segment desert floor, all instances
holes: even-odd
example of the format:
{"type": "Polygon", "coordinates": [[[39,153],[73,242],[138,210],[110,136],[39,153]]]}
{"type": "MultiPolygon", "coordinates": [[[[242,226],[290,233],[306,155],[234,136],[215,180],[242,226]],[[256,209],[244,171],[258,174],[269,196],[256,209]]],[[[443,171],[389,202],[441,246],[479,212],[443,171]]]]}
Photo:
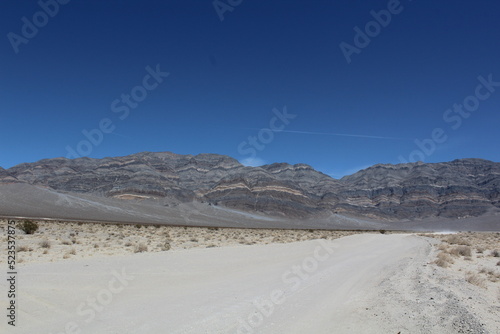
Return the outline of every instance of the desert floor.
{"type": "MultiPolygon", "coordinates": [[[[47,222],[39,222],[40,229],[30,236],[18,230],[16,234],[18,269],[16,327],[7,326],[5,318],[0,324],[0,333],[277,333],[500,333],[500,233],[463,233],[450,235],[422,234],[365,233],[344,231],[281,230],[165,227],[47,222]]],[[[1,249],[7,248],[6,221],[0,221],[1,249]]],[[[7,255],[5,251],[0,262],[6,274],[7,255]]],[[[6,280],[1,280],[0,287],[4,296],[8,289],[6,280]]],[[[7,307],[6,298],[2,298],[2,309],[7,307]]]]}

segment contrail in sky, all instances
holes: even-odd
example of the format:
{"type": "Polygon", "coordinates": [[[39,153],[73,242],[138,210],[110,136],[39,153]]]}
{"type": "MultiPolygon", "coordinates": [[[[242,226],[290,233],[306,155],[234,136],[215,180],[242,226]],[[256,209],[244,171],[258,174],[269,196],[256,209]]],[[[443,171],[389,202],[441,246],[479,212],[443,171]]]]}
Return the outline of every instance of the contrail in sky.
{"type": "Polygon", "coordinates": [[[359,134],[353,134],[333,133],[313,132],[307,131],[303,131],[283,130],[277,130],[276,132],[296,133],[301,134],[320,135],[339,136],[348,137],[369,138],[376,139],[397,140],[411,140],[407,138],[392,137],[380,136],[365,135],[359,134]]]}

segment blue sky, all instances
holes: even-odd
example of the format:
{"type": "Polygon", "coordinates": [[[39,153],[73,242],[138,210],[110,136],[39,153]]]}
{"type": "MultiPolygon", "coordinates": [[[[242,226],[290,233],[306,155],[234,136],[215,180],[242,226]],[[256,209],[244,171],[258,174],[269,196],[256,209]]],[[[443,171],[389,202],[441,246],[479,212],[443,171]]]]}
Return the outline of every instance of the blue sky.
{"type": "Polygon", "coordinates": [[[306,163],[327,174],[339,177],[374,164],[421,160],[435,162],[471,157],[500,161],[500,61],[499,25],[500,3],[486,0],[454,2],[421,0],[383,1],[305,1],[221,0],[215,4],[209,0],[156,1],[26,0],[22,1],[3,1],[0,5],[0,30],[4,36],[0,45],[0,106],[2,129],[0,133],[0,166],[7,168],[19,163],[36,161],[44,158],[86,156],[97,158],[125,155],[143,151],[169,151],[181,154],[215,153],[228,155],[248,164],[256,165],[275,162],[306,163]]]}

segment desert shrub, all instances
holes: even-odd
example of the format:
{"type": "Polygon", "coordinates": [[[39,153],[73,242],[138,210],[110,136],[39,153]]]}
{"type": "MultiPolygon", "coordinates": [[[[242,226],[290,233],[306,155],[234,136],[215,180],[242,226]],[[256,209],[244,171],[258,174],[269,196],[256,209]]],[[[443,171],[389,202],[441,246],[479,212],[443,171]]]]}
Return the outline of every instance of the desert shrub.
{"type": "Polygon", "coordinates": [[[495,250],[491,252],[491,256],[496,257],[500,257],[500,252],[499,250],[495,250]]]}
{"type": "Polygon", "coordinates": [[[148,251],[148,246],[143,243],[139,243],[141,244],[136,245],[134,249],[134,251],[135,253],[146,252],[148,251]]]}
{"type": "Polygon", "coordinates": [[[448,250],[448,246],[446,244],[442,243],[438,246],[438,250],[442,251],[446,251],[448,250]]]}
{"type": "Polygon", "coordinates": [[[500,260],[499,263],[498,261],[496,265],[499,266],[500,266],[500,260]]]}
{"type": "Polygon", "coordinates": [[[460,242],[461,238],[456,235],[452,235],[447,237],[446,238],[446,242],[448,242],[450,244],[458,244],[460,242]]]}
{"type": "Polygon", "coordinates": [[[457,246],[455,247],[450,250],[450,254],[457,256],[465,256],[470,257],[472,254],[471,248],[468,246],[464,246],[460,245],[462,246],[457,246]]]}
{"type": "Polygon", "coordinates": [[[477,253],[482,254],[483,253],[485,249],[483,247],[479,247],[476,249],[477,253]]]}
{"type": "Polygon", "coordinates": [[[449,265],[454,263],[454,260],[447,254],[442,252],[437,255],[437,259],[435,262],[435,264],[441,267],[445,268],[451,266],[449,265]]]}
{"type": "Polygon", "coordinates": [[[138,224],[137,224],[134,226],[138,229],[142,228],[142,225],[138,224]]]}
{"type": "Polygon", "coordinates": [[[386,230],[382,229],[378,231],[382,234],[385,234],[386,232],[386,230]]]}
{"type": "Polygon", "coordinates": [[[71,248],[71,249],[68,253],[72,255],[76,255],[76,250],[73,248],[71,248]]]}
{"type": "Polygon", "coordinates": [[[71,245],[72,244],[70,240],[63,240],[61,243],[64,245],[71,245]]]}
{"type": "Polygon", "coordinates": [[[47,240],[43,240],[39,243],[40,247],[45,248],[50,248],[51,246],[50,242],[47,240]]]}
{"type": "Polygon", "coordinates": [[[475,273],[469,272],[467,273],[465,278],[468,283],[475,285],[479,287],[485,288],[486,287],[485,282],[485,280],[475,273]]]}
{"type": "Polygon", "coordinates": [[[463,238],[457,235],[451,235],[446,238],[446,241],[450,244],[464,245],[469,246],[471,245],[470,242],[463,238]]]}
{"type": "Polygon", "coordinates": [[[30,248],[28,246],[22,245],[24,246],[20,246],[17,248],[17,252],[23,252],[30,251],[30,248]]]}
{"type": "Polygon", "coordinates": [[[27,234],[33,234],[37,231],[39,227],[37,223],[29,220],[25,220],[25,221],[19,224],[19,229],[23,231],[27,234]]]}

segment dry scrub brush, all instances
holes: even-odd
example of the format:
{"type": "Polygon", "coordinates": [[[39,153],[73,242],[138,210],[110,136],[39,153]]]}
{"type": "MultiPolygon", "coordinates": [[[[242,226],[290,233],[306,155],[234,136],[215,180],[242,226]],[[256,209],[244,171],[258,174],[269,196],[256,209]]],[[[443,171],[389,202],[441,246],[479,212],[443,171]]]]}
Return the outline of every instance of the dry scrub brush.
{"type": "Polygon", "coordinates": [[[456,246],[449,251],[449,253],[455,256],[465,256],[469,257],[472,256],[472,252],[470,247],[468,246],[456,246]]]}
{"type": "Polygon", "coordinates": [[[442,252],[437,255],[437,259],[434,263],[439,266],[445,268],[449,267],[450,265],[454,263],[454,261],[451,256],[444,252],[442,252]]]}
{"type": "Polygon", "coordinates": [[[136,245],[134,249],[134,251],[135,253],[146,252],[148,251],[148,246],[143,243],[139,243],[141,244],[136,245]]]}
{"type": "Polygon", "coordinates": [[[49,248],[51,247],[51,243],[47,240],[43,240],[39,243],[40,247],[45,248],[49,248]]]}
{"type": "Polygon", "coordinates": [[[452,235],[447,237],[446,236],[445,241],[448,243],[452,245],[454,244],[461,245],[461,244],[468,245],[466,244],[465,244],[463,238],[457,235],[452,235]]]}
{"type": "Polygon", "coordinates": [[[467,272],[465,278],[468,283],[475,285],[482,288],[486,288],[486,284],[484,279],[479,276],[478,274],[471,272],[467,272]]]}

